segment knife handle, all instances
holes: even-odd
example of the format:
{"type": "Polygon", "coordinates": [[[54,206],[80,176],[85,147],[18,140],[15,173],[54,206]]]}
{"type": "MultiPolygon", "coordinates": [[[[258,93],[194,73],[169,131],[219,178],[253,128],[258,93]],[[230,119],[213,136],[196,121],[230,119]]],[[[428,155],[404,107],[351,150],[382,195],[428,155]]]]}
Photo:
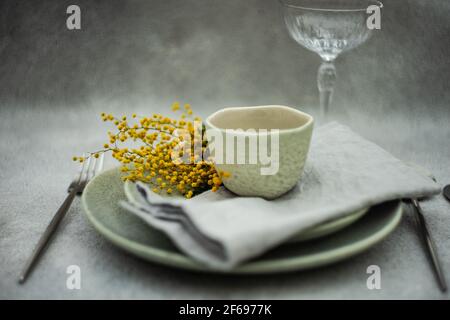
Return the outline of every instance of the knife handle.
{"type": "Polygon", "coordinates": [[[445,277],[443,273],[441,265],[438,257],[437,252],[436,246],[431,236],[421,207],[417,199],[411,199],[412,203],[415,208],[416,215],[416,219],[417,223],[420,228],[423,240],[427,249],[427,251],[432,261],[432,265],[434,269],[437,279],[440,288],[442,292],[447,292],[447,286],[445,277]]]}

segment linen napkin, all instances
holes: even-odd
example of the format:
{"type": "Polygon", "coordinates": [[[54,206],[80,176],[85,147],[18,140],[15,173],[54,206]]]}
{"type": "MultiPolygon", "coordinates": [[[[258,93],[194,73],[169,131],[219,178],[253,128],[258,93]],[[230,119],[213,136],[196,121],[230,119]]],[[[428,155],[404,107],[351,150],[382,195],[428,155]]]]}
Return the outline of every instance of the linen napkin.
{"type": "Polygon", "coordinates": [[[278,199],[268,200],[256,197],[239,197],[222,188],[215,192],[207,191],[189,200],[171,197],[163,197],[151,191],[149,187],[142,183],[127,185],[127,202],[121,203],[124,208],[143,219],[146,223],[168,235],[177,247],[186,254],[212,268],[229,269],[247,260],[257,256],[278,245],[301,231],[369,206],[396,199],[429,196],[440,192],[440,186],[423,174],[393,156],[375,144],[359,136],[346,126],[333,122],[315,130],[303,176],[295,188],[278,199]]]}

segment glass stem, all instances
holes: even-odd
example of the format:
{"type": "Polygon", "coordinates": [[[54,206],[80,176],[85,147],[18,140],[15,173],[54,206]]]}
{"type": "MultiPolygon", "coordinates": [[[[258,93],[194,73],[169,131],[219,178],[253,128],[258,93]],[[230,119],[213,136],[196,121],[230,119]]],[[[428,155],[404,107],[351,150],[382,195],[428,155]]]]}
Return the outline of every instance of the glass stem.
{"type": "Polygon", "coordinates": [[[327,118],[329,111],[329,107],[331,103],[335,83],[336,79],[336,69],[334,65],[333,61],[323,61],[319,68],[318,73],[317,79],[318,87],[320,95],[320,111],[322,119],[324,120],[327,118]]]}

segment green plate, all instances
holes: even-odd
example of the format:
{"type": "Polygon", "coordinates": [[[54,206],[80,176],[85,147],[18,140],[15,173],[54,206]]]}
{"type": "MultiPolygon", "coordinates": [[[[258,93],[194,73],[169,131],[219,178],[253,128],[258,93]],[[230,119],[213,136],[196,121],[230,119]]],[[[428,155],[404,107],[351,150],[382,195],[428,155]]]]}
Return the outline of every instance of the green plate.
{"type": "MultiPolygon", "coordinates": [[[[208,272],[225,272],[210,269],[181,253],[163,233],[150,227],[135,216],[122,209],[117,202],[126,199],[119,169],[112,169],[97,176],[89,183],[83,193],[82,202],[86,215],[97,231],[114,244],[126,251],[149,261],[183,269],[208,272]]],[[[261,256],[227,272],[231,273],[250,274],[274,273],[308,269],[333,263],[351,257],[368,249],[379,242],[395,229],[401,219],[402,213],[401,201],[392,201],[370,208],[368,212],[350,226],[337,232],[322,238],[302,243],[291,243],[280,246],[261,256]]]]}
{"type": "Polygon", "coordinates": [[[356,221],[369,211],[369,207],[361,210],[354,212],[334,220],[328,221],[317,226],[311,228],[301,232],[289,240],[289,242],[299,242],[308,241],[329,235],[338,231],[350,225],[356,221]]]}
{"type": "MultiPolygon", "coordinates": [[[[290,239],[286,242],[300,242],[307,241],[325,236],[338,231],[346,227],[354,222],[363,216],[370,208],[367,208],[345,215],[342,217],[325,222],[319,225],[303,231],[295,235],[290,239]]],[[[128,181],[124,183],[124,189],[125,195],[129,198],[136,199],[136,196],[138,193],[133,182],[128,181]]]]}

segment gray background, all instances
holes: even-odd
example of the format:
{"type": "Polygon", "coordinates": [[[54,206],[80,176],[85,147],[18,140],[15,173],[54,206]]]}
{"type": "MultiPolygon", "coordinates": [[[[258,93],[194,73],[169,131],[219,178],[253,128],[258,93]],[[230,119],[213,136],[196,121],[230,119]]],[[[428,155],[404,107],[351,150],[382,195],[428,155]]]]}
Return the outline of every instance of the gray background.
{"type": "MultiPolygon", "coordinates": [[[[283,275],[240,277],[203,275],[168,269],[141,261],[115,248],[96,233],[82,214],[80,203],[76,200],[55,238],[26,285],[20,286],[16,283],[19,272],[40,235],[65,196],[65,189],[76,168],[70,159],[72,155],[94,150],[104,142],[107,128],[99,119],[98,112],[131,113],[148,113],[168,111],[172,101],[190,102],[197,113],[203,116],[225,106],[271,104],[285,104],[316,114],[317,106],[316,71],[321,59],[290,39],[284,26],[277,0],[263,0],[105,1],[18,1],[2,0],[0,8],[0,298],[166,298],[270,298],[356,298],[450,298],[439,292],[409,213],[404,218],[398,229],[385,241],[355,258],[326,268],[283,275]],[[82,11],[82,29],[77,31],[66,30],[66,9],[69,4],[78,4],[82,11]],[[66,267],[71,264],[80,265],[82,272],[82,290],[66,290],[66,267]],[[382,268],[382,289],[370,291],[366,288],[366,267],[375,263],[382,268]]],[[[339,57],[337,61],[338,81],[331,116],[380,145],[400,158],[427,167],[442,184],[450,182],[450,84],[449,44],[450,40],[450,1],[401,1],[385,0],[382,16],[382,28],[364,45],[339,57]]],[[[450,272],[450,204],[440,196],[423,204],[449,280],[450,272]]]]}

